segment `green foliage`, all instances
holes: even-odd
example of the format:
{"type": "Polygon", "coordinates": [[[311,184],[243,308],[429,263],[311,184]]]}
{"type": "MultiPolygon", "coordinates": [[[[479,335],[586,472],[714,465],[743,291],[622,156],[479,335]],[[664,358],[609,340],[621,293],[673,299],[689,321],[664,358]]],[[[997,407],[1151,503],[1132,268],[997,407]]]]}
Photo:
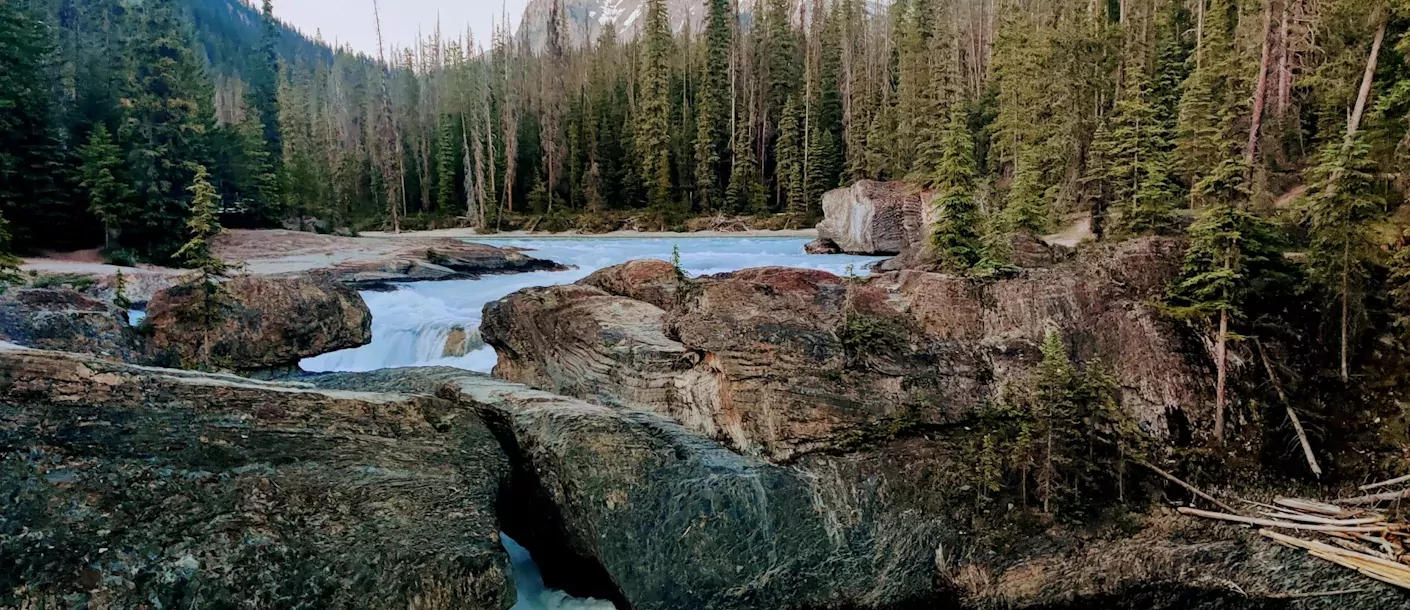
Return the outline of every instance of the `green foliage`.
{"type": "Polygon", "coordinates": [[[1230,158],[1240,154],[1240,126],[1248,94],[1241,64],[1243,60],[1235,50],[1233,38],[1233,8],[1229,0],[1210,0],[1206,12],[1203,41],[1197,66],[1186,79],[1179,107],[1174,167],[1193,184],[1214,171],[1230,158]]]}
{"type": "Polygon", "coordinates": [[[1283,254],[1284,243],[1276,228],[1267,221],[1235,204],[1221,203],[1204,209],[1190,229],[1188,246],[1180,277],[1169,292],[1169,311],[1178,317],[1193,319],[1205,319],[1226,313],[1235,320],[1244,317],[1246,306],[1251,302],[1274,294],[1291,281],[1283,254]]]}
{"type": "Polygon", "coordinates": [[[1044,190],[1040,183],[1042,177],[1037,148],[1027,147],[1020,153],[1013,183],[1009,193],[1008,205],[1005,210],[1005,219],[1010,230],[1025,231],[1038,235],[1045,234],[1049,224],[1048,212],[1044,190]]]}
{"type": "Polygon", "coordinates": [[[127,288],[127,283],[126,276],[119,269],[115,274],[113,284],[114,296],[112,302],[114,306],[125,311],[132,309],[133,302],[126,296],[127,288]]]}
{"type": "Polygon", "coordinates": [[[805,217],[806,197],[804,186],[804,174],[800,109],[796,99],[790,97],[786,103],[779,123],[776,155],[777,165],[775,175],[782,191],[785,207],[792,218],[799,219],[805,217]]]}
{"type": "Polygon", "coordinates": [[[185,190],[193,181],[192,163],[207,158],[206,138],[213,120],[210,104],[209,82],[189,43],[184,29],[178,20],[174,0],[153,0],[143,4],[140,14],[141,26],[130,49],[134,72],[121,139],[128,143],[128,171],[138,197],[138,207],[123,230],[123,244],[137,248],[155,261],[180,260],[181,227],[189,216],[185,190]]]}
{"type": "Polygon", "coordinates": [[[961,104],[956,101],[951,104],[944,127],[939,133],[939,153],[931,183],[936,192],[936,199],[930,204],[936,207],[935,222],[931,229],[932,239],[944,266],[951,271],[967,272],[984,258],[980,231],[982,227],[979,209],[974,197],[974,182],[977,172],[973,149],[973,141],[967,124],[967,113],[961,104]]]}
{"type": "Polygon", "coordinates": [[[1057,330],[1048,330],[1041,347],[1042,361],[1030,381],[1010,389],[979,424],[984,434],[980,463],[981,477],[991,494],[1003,490],[1003,481],[1011,481],[1025,499],[1031,494],[1047,515],[1079,510],[1112,495],[1119,488],[1123,462],[1143,455],[1146,438],[1134,420],[1119,405],[1119,385],[1104,372],[1100,362],[1090,362],[1081,368],[1072,364],[1066,344],[1057,330]]]}
{"type": "Polygon", "coordinates": [[[192,195],[190,207],[191,215],[186,224],[191,238],[174,255],[188,267],[198,271],[192,282],[201,297],[197,305],[198,311],[186,312],[209,327],[213,325],[220,306],[222,289],[219,281],[230,273],[231,267],[211,252],[209,241],[224,231],[217,216],[219,202],[217,190],[210,184],[208,170],[203,166],[195,166],[193,181],[188,190],[192,195]]]}
{"type": "Polygon", "coordinates": [[[16,243],[33,247],[44,236],[53,234],[56,228],[54,214],[66,203],[61,180],[65,158],[58,141],[59,129],[56,99],[59,95],[52,30],[34,14],[23,9],[21,2],[0,2],[0,212],[14,223],[16,243]]]}
{"type": "Polygon", "coordinates": [[[680,250],[678,245],[673,245],[671,259],[670,261],[674,269],[678,279],[686,279],[686,272],[682,264],[680,250]]]}
{"type": "Polygon", "coordinates": [[[846,353],[854,359],[870,354],[875,354],[896,349],[902,345],[902,337],[887,321],[865,313],[857,311],[849,307],[845,314],[837,335],[846,353]]]}
{"type": "Polygon", "coordinates": [[[437,148],[437,205],[440,210],[447,211],[458,209],[458,172],[461,164],[459,146],[461,138],[458,122],[454,116],[446,115],[441,118],[437,148]]]}
{"type": "Polygon", "coordinates": [[[1093,174],[1089,180],[1098,184],[1101,196],[1108,198],[1115,220],[1112,232],[1117,235],[1139,235],[1169,233],[1174,227],[1175,187],[1169,175],[1168,160],[1171,145],[1156,102],[1153,89],[1140,60],[1128,65],[1126,86],[1107,124],[1103,125],[1093,143],[1093,156],[1102,160],[1091,167],[1093,174]]]}
{"type": "Polygon", "coordinates": [[[642,46],[637,97],[638,110],[635,120],[635,137],[641,175],[646,188],[648,205],[659,210],[671,207],[672,180],[669,160],[670,138],[670,56],[674,47],[665,0],[647,0],[646,14],[642,32],[642,46]]]}
{"type": "Polygon", "coordinates": [[[56,273],[54,274],[43,274],[30,281],[30,287],[43,289],[47,288],[66,287],[81,291],[85,291],[92,287],[97,281],[91,276],[77,273],[56,273]]]}
{"type": "Polygon", "coordinates": [[[99,122],[94,128],[88,143],[78,151],[82,162],[80,167],[81,185],[89,195],[89,211],[102,223],[110,238],[112,231],[128,222],[132,212],[132,198],[134,194],[125,180],[120,179],[123,169],[121,150],[114,142],[106,126],[99,122]]]}
{"type": "Polygon", "coordinates": [[[1388,265],[1387,293],[1392,311],[1392,322],[1403,347],[1410,347],[1410,246],[1404,244],[1410,238],[1410,231],[1402,237],[1402,244],[1393,252],[1388,265]]]}

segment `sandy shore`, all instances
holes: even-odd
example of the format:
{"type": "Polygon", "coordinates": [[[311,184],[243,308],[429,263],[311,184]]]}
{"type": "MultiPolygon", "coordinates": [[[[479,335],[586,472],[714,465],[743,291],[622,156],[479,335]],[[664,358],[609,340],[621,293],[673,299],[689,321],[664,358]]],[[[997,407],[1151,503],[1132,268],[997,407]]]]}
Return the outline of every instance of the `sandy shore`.
{"type": "Polygon", "coordinates": [[[382,232],[365,232],[360,235],[365,237],[418,238],[442,237],[476,239],[615,239],[630,238],[653,239],[726,238],[792,238],[815,239],[817,235],[817,229],[742,231],[655,232],[627,231],[616,231],[607,233],[591,234],[572,232],[553,233],[518,231],[503,232],[494,234],[481,234],[472,229],[461,228],[424,231],[410,231],[397,234],[382,232]]]}

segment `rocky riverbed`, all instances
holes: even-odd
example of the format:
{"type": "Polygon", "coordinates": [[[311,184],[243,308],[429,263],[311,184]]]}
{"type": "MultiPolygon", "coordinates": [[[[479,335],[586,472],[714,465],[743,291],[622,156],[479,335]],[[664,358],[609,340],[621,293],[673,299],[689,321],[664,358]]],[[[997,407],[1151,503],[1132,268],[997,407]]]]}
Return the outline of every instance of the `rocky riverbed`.
{"type": "MultiPolygon", "coordinates": [[[[1120,493],[1058,516],[1037,514],[1020,495],[987,488],[985,412],[1037,373],[1043,337],[1056,330],[1078,362],[1105,361],[1119,391],[1114,403],[1154,444],[1183,445],[1209,419],[1203,347],[1151,307],[1179,261],[1180,243],[1154,237],[1062,256],[1005,280],[982,284],[913,268],[861,277],[777,267],[688,276],[666,261],[636,261],[588,273],[575,284],[527,289],[485,306],[483,336],[500,355],[495,377],[454,368],[389,369],[357,373],[304,374],[289,366],[300,358],[370,341],[368,309],[348,286],[327,275],[247,278],[230,283],[228,313],[214,330],[180,314],[181,290],[155,295],[152,319],[141,333],[104,302],[61,289],[17,291],[0,298],[0,332],[37,348],[0,345],[0,607],[174,607],[508,609],[515,603],[514,565],[500,532],[523,544],[541,567],[544,585],[632,610],[1107,608],[1137,610],[1207,608],[1410,609],[1407,595],[1243,530],[1181,517],[1171,507],[1200,501],[1135,464],[1120,475],[1120,493]]],[[[1273,479],[1244,493],[1276,494],[1273,479]]]]}

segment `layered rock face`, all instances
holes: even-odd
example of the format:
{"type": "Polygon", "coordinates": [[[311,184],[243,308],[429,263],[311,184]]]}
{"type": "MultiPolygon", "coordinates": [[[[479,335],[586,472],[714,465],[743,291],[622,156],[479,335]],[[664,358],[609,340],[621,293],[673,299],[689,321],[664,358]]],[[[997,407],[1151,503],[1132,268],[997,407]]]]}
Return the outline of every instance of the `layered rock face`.
{"type": "Polygon", "coordinates": [[[668,415],[692,430],[725,442],[738,451],[784,461],[815,450],[846,450],[865,439],[956,423],[999,396],[1006,385],[1028,378],[1039,359],[1037,347],[1050,327],[1061,332],[1082,360],[1102,359],[1123,387],[1123,405],[1150,433],[1164,434],[1170,410],[1192,420],[1202,419],[1204,383],[1176,334],[1146,303],[1162,291],[1180,261],[1180,244],[1168,239],[1132,241],[1064,265],[1027,271],[1022,277],[986,284],[935,273],[904,271],[851,281],[820,271],[766,268],[680,282],[675,305],[666,309],[592,287],[566,286],[527,290],[485,307],[485,339],[501,356],[497,376],[554,392],[668,415]]]}
{"type": "Polygon", "coordinates": [[[0,295],[0,340],[43,349],[53,349],[88,354],[126,361],[136,361],[142,358],[141,339],[128,323],[127,312],[67,288],[47,289],[10,289],[0,295]]]}
{"type": "Polygon", "coordinates": [[[818,226],[820,244],[830,242],[842,251],[853,254],[880,255],[899,255],[910,246],[924,242],[925,227],[929,225],[932,212],[929,205],[931,195],[905,183],[862,180],[849,187],[837,189],[824,194],[822,204],[824,219],[818,226]]]}
{"type": "Polygon", "coordinates": [[[1282,607],[1285,592],[1355,590],[1312,608],[1383,610],[1410,607],[1403,596],[1300,552],[1278,547],[1247,531],[1154,513],[1130,515],[1120,536],[1055,528],[1006,544],[998,554],[983,527],[976,531],[969,442],[962,429],[937,430],[841,454],[805,454],[786,467],[737,454],[659,414],[596,405],[453,369],[415,369],[305,377],[305,383],[255,382],[235,377],[130,366],[83,356],[0,347],[0,566],[0,605],[7,607],[171,607],[507,609],[515,598],[496,531],[506,531],[532,549],[550,584],[640,610],[953,607],[962,608],[1260,609],[1282,607]]]}
{"type": "Polygon", "coordinates": [[[477,408],[506,445],[515,467],[516,492],[511,511],[520,521],[511,534],[538,549],[558,549],[536,556],[546,573],[570,585],[584,571],[608,580],[603,592],[637,610],[801,608],[1101,608],[1134,610],[1281,607],[1277,596],[1290,591],[1354,589],[1325,607],[1352,610],[1410,608],[1410,602],[1383,586],[1370,584],[1355,573],[1267,542],[1251,532],[1179,518],[1167,509],[1129,516],[1128,531],[1114,538],[1056,529],[1001,545],[998,555],[983,529],[974,530],[973,462],[963,449],[975,440],[959,430],[894,441],[842,455],[810,454],[785,467],[738,455],[662,416],[620,408],[595,406],[552,394],[507,388],[503,383],[479,377],[447,376],[437,395],[477,408]]]}
{"type": "Polygon", "coordinates": [[[17,608],[66,607],[117,608],[166,607],[508,609],[514,598],[507,557],[499,545],[495,501],[509,466],[496,440],[482,422],[450,402],[426,395],[315,390],[308,386],[254,382],[236,377],[144,368],[74,355],[28,350],[7,345],[0,348],[0,506],[0,606],[17,608]]]}
{"type": "Polygon", "coordinates": [[[209,305],[200,285],[184,284],[158,293],[150,303],[144,325],[151,329],[147,347],[151,360],[161,365],[222,370],[249,371],[294,367],[302,358],[368,344],[371,340],[371,313],[361,298],[353,289],[324,277],[277,278],[241,276],[224,283],[209,305]]]}

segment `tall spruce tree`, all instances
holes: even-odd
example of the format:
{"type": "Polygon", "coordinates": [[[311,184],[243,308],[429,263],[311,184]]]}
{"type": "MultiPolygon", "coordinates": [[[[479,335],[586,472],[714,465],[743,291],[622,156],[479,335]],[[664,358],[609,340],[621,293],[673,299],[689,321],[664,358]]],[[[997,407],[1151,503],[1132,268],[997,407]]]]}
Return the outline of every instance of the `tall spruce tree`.
{"type": "Polygon", "coordinates": [[[1189,231],[1189,243],[1181,273],[1170,294],[1171,312],[1177,316],[1212,324],[1216,367],[1215,438],[1222,443],[1225,437],[1228,375],[1228,344],[1235,335],[1234,326],[1244,320],[1250,303],[1261,296],[1271,293],[1278,284],[1286,282],[1281,236],[1270,223],[1247,210],[1247,166],[1239,159],[1227,159],[1198,185],[1202,210],[1189,231]]]}
{"type": "Polygon", "coordinates": [[[706,0],[704,47],[705,61],[698,80],[695,118],[697,126],[695,149],[695,180],[701,210],[718,210],[725,204],[726,162],[729,153],[730,129],[730,56],[734,33],[734,15],[727,0],[706,0]]]}
{"type": "Polygon", "coordinates": [[[253,63],[253,72],[251,76],[251,98],[260,123],[263,128],[263,138],[267,155],[275,172],[279,170],[278,164],[282,157],[282,143],[278,94],[279,68],[280,63],[278,49],[280,35],[279,23],[273,13],[272,0],[262,0],[261,42],[257,61],[253,63]]]}
{"type": "Polygon", "coordinates": [[[51,237],[57,220],[51,214],[65,202],[62,187],[65,158],[59,144],[58,101],[59,87],[55,79],[54,42],[50,27],[35,14],[23,10],[19,2],[2,2],[0,6],[0,213],[10,219],[16,242],[25,247],[48,246],[53,244],[38,243],[41,238],[51,237]]]}
{"type": "Polygon", "coordinates": [[[783,202],[786,210],[794,222],[801,221],[806,215],[806,194],[804,188],[804,169],[800,109],[796,98],[789,98],[784,107],[778,129],[776,153],[776,175],[783,202]]]}
{"type": "Polygon", "coordinates": [[[1168,232],[1174,228],[1175,189],[1169,174],[1168,160],[1171,144],[1153,97],[1152,87],[1144,68],[1144,59],[1138,54],[1126,67],[1126,85],[1112,113],[1094,141],[1092,153],[1102,161],[1090,167],[1098,174],[1092,178],[1101,185],[1100,192],[1110,198],[1109,205],[1116,218],[1115,233],[1119,235],[1138,235],[1168,232]]]}
{"type": "Polygon", "coordinates": [[[129,63],[133,71],[122,138],[128,145],[128,171],[137,194],[138,205],[129,225],[123,228],[124,242],[137,248],[153,261],[169,261],[182,245],[182,229],[188,216],[186,186],[192,183],[193,165],[207,159],[206,139],[212,123],[212,115],[208,114],[209,84],[203,68],[197,59],[178,15],[174,0],[152,0],[143,4],[138,15],[140,25],[134,39],[129,45],[129,63]]]}
{"type": "Polygon", "coordinates": [[[1355,331],[1354,319],[1360,314],[1374,248],[1371,237],[1374,223],[1384,216],[1385,204],[1376,187],[1376,168],[1370,159],[1370,148],[1364,137],[1354,137],[1347,141],[1335,140],[1324,146],[1316,166],[1310,170],[1307,195],[1304,207],[1311,244],[1308,269],[1311,277],[1335,303],[1339,312],[1340,374],[1344,383],[1350,378],[1350,345],[1355,331]]]}
{"type": "Polygon", "coordinates": [[[931,205],[935,207],[935,223],[931,229],[932,239],[943,265],[952,272],[967,272],[982,261],[983,251],[980,232],[982,221],[979,208],[974,196],[974,182],[977,176],[973,139],[968,126],[968,116],[962,103],[956,99],[950,103],[947,119],[939,135],[939,160],[930,181],[937,194],[931,205]]]}
{"type": "Polygon", "coordinates": [[[672,184],[669,154],[670,142],[670,118],[671,104],[670,93],[672,37],[665,0],[648,0],[643,32],[635,124],[635,141],[642,179],[646,186],[648,205],[659,210],[664,210],[672,204],[672,184]]]}
{"type": "Polygon", "coordinates": [[[88,142],[79,152],[82,162],[80,168],[81,187],[88,193],[89,210],[104,226],[104,246],[109,249],[114,247],[119,236],[119,228],[128,222],[128,218],[132,214],[133,192],[125,180],[121,149],[113,140],[105,124],[99,123],[94,126],[88,142]]]}

